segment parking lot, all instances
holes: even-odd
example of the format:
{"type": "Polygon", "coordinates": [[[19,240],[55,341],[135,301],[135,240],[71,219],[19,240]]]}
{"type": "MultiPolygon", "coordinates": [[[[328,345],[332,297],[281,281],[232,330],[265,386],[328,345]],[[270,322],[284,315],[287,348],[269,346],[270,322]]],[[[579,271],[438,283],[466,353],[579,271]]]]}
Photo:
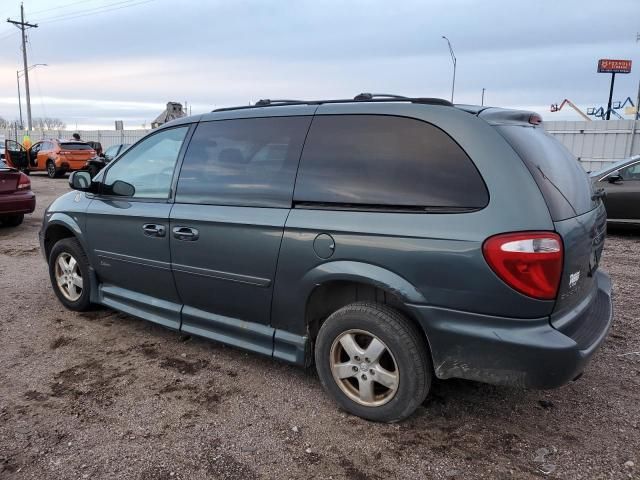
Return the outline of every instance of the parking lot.
{"type": "Polygon", "coordinates": [[[436,382],[424,405],[408,421],[392,425],[376,424],[342,413],[322,390],[314,371],[302,369],[208,341],[188,337],[107,309],[81,314],[65,310],[50,289],[47,268],[38,247],[37,234],[44,209],[55,197],[68,190],[67,180],[31,175],[39,206],[19,228],[0,228],[0,363],[4,372],[0,384],[0,478],[138,478],[143,479],[364,478],[640,478],[640,233],[630,231],[610,232],[601,267],[609,271],[614,282],[615,321],[608,339],[580,380],[555,391],[530,391],[455,380],[436,382]]]}

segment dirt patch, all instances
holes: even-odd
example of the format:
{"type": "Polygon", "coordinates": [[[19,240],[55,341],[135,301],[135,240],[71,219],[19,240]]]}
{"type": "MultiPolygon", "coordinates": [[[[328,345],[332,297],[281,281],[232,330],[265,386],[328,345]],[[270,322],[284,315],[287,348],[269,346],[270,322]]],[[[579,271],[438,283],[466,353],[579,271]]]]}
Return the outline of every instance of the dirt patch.
{"type": "Polygon", "coordinates": [[[221,453],[213,453],[207,458],[208,462],[208,473],[214,478],[222,480],[242,480],[258,478],[257,473],[250,467],[244,464],[229,454],[223,452],[221,453]]]}
{"type": "Polygon", "coordinates": [[[188,361],[183,359],[173,357],[175,358],[168,358],[162,361],[160,365],[161,368],[172,369],[177,371],[182,374],[190,375],[194,375],[209,364],[209,362],[205,360],[188,361]]]}
{"type": "Polygon", "coordinates": [[[49,396],[45,394],[34,390],[30,390],[24,393],[24,399],[38,402],[42,402],[47,400],[49,396]]]}
{"type": "Polygon", "coordinates": [[[63,347],[70,344],[74,341],[74,339],[69,337],[62,336],[53,340],[50,344],[50,349],[55,350],[61,347],[63,347]]]}
{"type": "Polygon", "coordinates": [[[0,247],[0,254],[10,256],[19,257],[33,255],[39,255],[40,250],[38,245],[33,246],[27,246],[21,247],[23,246],[17,247],[18,246],[10,247],[0,247]]]}

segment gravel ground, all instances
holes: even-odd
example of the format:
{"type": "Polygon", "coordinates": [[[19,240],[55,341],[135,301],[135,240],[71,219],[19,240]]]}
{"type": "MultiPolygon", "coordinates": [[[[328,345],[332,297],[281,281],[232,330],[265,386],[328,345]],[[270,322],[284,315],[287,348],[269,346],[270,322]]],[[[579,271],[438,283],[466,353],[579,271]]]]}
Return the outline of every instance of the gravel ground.
{"type": "Polygon", "coordinates": [[[394,425],[373,424],[341,412],[322,390],[315,373],[204,340],[188,338],[137,319],[105,309],[83,314],[66,311],[54,297],[36,238],[45,205],[68,189],[66,179],[53,180],[33,175],[33,188],[38,197],[38,209],[18,228],[0,228],[0,363],[3,373],[0,383],[0,478],[127,478],[154,479],[347,478],[351,479],[414,478],[640,478],[640,353],[640,328],[638,295],[640,279],[640,234],[629,232],[610,233],[602,265],[612,274],[615,291],[615,322],[609,337],[580,380],[554,391],[535,391],[491,386],[465,381],[436,382],[425,404],[407,421],[394,425]]]}

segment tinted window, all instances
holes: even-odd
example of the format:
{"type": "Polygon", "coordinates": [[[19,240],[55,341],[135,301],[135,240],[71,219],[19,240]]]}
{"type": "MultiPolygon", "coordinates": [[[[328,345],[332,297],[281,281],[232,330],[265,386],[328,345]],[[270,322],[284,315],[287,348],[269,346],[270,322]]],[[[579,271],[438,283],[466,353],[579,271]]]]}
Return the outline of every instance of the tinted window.
{"type": "Polygon", "coordinates": [[[241,119],[207,122],[199,125],[192,138],[185,156],[177,187],[176,202],[187,203],[281,207],[290,207],[296,171],[302,147],[311,117],[271,117],[267,118],[241,119]]]}
{"type": "Polygon", "coordinates": [[[117,179],[131,184],[135,187],[135,198],[152,198],[165,199],[169,197],[172,178],[176,161],[189,126],[167,129],[152,135],[144,139],[118,158],[116,162],[112,164],[107,172],[104,182],[107,192],[117,179]]]}
{"type": "Polygon", "coordinates": [[[540,128],[520,126],[497,126],[498,130],[520,156],[531,173],[544,197],[553,220],[557,221],[577,216],[591,210],[596,205],[591,198],[592,194],[591,180],[576,158],[557,140],[540,128]]]}
{"type": "Polygon", "coordinates": [[[63,150],[91,150],[92,148],[89,144],[83,143],[61,143],[60,146],[63,150]]]}
{"type": "Polygon", "coordinates": [[[314,118],[305,146],[298,175],[294,199],[299,202],[311,202],[398,207],[482,208],[488,203],[488,195],[484,183],[474,165],[466,154],[450,137],[437,127],[418,120],[400,117],[364,115],[342,115],[338,116],[318,116],[314,118]]]}

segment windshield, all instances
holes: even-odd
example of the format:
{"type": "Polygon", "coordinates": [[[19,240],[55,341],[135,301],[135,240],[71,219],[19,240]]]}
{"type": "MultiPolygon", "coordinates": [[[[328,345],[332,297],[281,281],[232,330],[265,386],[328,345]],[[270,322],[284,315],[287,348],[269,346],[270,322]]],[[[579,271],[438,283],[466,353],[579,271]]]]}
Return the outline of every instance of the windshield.
{"type": "Polygon", "coordinates": [[[628,158],[612,163],[601,169],[590,173],[590,177],[599,177],[611,171],[619,169],[627,164],[640,159],[640,155],[638,155],[628,158]]]}

